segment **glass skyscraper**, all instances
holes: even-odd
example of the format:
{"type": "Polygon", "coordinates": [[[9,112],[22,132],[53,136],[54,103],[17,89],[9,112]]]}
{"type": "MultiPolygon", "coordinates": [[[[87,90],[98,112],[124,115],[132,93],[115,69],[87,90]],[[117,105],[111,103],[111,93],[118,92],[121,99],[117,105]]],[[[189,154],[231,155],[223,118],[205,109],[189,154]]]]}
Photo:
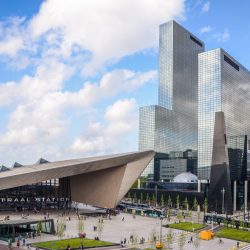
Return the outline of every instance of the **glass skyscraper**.
{"type": "Polygon", "coordinates": [[[199,62],[198,99],[198,173],[199,179],[210,179],[210,170],[212,155],[214,122],[215,116],[215,112],[219,111],[223,111],[225,115],[226,132],[229,139],[228,142],[228,147],[236,148],[231,144],[234,142],[232,138],[236,136],[250,135],[250,95],[250,72],[232,57],[222,49],[216,49],[206,52],[200,53],[198,57],[199,62]]]}
{"type": "MultiPolygon", "coordinates": [[[[198,126],[198,54],[204,51],[204,43],[197,38],[192,34],[174,21],[170,21],[160,26],[159,53],[159,76],[158,105],[153,105],[140,108],[139,135],[139,150],[145,150],[152,149],[157,152],[168,153],[171,151],[184,151],[188,149],[197,150],[198,126]]],[[[153,164],[153,160],[142,174],[146,176],[154,173],[153,164]]]]}

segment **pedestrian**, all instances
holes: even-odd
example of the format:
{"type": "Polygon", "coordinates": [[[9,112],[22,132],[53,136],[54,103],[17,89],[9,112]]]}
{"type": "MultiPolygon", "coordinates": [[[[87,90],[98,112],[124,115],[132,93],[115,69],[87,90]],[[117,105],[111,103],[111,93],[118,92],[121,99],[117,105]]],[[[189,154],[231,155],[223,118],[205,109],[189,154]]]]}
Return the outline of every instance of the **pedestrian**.
{"type": "Polygon", "coordinates": [[[18,249],[20,245],[20,241],[18,240],[17,240],[17,245],[18,249]]]}
{"type": "Polygon", "coordinates": [[[193,243],[193,239],[191,235],[190,242],[193,243]]]}
{"type": "Polygon", "coordinates": [[[71,250],[69,243],[66,249],[67,250],[71,250]]]}
{"type": "Polygon", "coordinates": [[[25,246],[25,238],[23,238],[23,246],[25,246]]]}
{"type": "Polygon", "coordinates": [[[241,247],[240,246],[240,244],[238,240],[237,242],[237,248],[241,247]]]}
{"type": "Polygon", "coordinates": [[[124,219],[126,218],[122,217],[122,221],[124,221],[124,219]]]}

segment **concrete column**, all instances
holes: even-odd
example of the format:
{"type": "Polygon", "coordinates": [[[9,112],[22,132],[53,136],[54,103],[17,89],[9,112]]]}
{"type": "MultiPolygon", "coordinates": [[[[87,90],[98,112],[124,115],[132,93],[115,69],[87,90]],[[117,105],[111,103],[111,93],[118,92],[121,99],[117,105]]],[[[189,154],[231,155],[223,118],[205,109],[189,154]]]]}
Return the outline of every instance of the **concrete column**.
{"type": "Polygon", "coordinates": [[[248,207],[247,209],[248,197],[248,182],[246,179],[244,182],[244,209],[246,213],[247,211],[248,207]]]}
{"type": "Polygon", "coordinates": [[[138,187],[136,188],[140,189],[141,185],[141,182],[139,177],[138,180],[138,187]]]}
{"type": "Polygon", "coordinates": [[[201,180],[198,180],[198,192],[201,192],[201,180]]]}
{"type": "Polygon", "coordinates": [[[236,207],[237,209],[236,205],[237,195],[237,182],[238,181],[234,180],[233,187],[233,212],[236,212],[236,207]]]}

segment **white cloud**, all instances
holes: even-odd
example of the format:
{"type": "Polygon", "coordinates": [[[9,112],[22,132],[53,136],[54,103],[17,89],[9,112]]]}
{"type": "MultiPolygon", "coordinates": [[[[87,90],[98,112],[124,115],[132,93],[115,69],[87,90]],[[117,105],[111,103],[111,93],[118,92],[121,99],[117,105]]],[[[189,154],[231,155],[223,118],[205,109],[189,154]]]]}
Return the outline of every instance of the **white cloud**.
{"type": "MultiPolygon", "coordinates": [[[[0,84],[0,106],[13,106],[13,110],[10,114],[5,133],[0,136],[0,145],[22,145],[46,142],[53,140],[67,130],[68,122],[64,114],[66,108],[75,109],[90,108],[98,102],[125,92],[129,92],[137,89],[142,85],[152,81],[156,75],[155,71],[140,73],[127,70],[117,70],[104,74],[99,83],[86,82],[79,91],[63,91],[62,88],[65,80],[69,79],[73,72],[72,68],[61,63],[55,62],[51,62],[47,64],[39,66],[34,76],[24,76],[20,83],[8,82],[5,84],[0,84]]],[[[108,109],[105,117],[107,121],[111,121],[115,116],[114,111],[119,111],[118,120],[122,120],[122,114],[126,113],[129,107],[122,103],[121,108],[119,102],[114,106],[108,109]]],[[[117,123],[110,123],[114,125],[106,129],[116,131],[117,123]]],[[[128,129],[124,123],[117,125],[124,130],[128,129]]]]}
{"type": "Polygon", "coordinates": [[[14,25],[4,29],[11,33],[13,29],[16,36],[0,41],[0,53],[7,53],[12,56],[17,54],[19,50],[25,50],[29,52],[34,56],[34,50],[39,56],[41,52],[43,57],[54,56],[58,58],[69,59],[73,56],[83,52],[88,52],[86,58],[81,61],[83,73],[92,74],[107,64],[115,62],[121,58],[132,54],[158,46],[158,25],[172,19],[179,19],[183,17],[184,9],[184,0],[119,0],[88,0],[90,1],[74,0],[73,5],[71,0],[48,0],[43,2],[39,11],[31,20],[26,20],[22,19],[14,25]]]}
{"type": "Polygon", "coordinates": [[[230,38],[230,33],[228,29],[226,27],[223,32],[219,32],[213,35],[213,38],[217,40],[219,42],[227,42],[230,38]]]}
{"type": "Polygon", "coordinates": [[[206,2],[202,7],[202,12],[208,12],[210,9],[210,2],[206,2]]]}
{"type": "Polygon", "coordinates": [[[5,40],[0,41],[0,54],[5,55],[7,55],[11,57],[16,56],[17,52],[22,48],[23,48],[23,40],[19,37],[17,37],[13,36],[15,37],[10,37],[3,39],[5,40]]]}
{"type": "Polygon", "coordinates": [[[137,73],[129,70],[125,70],[121,69],[122,70],[115,70],[111,72],[104,74],[99,83],[94,83],[86,82],[83,87],[79,92],[75,93],[68,93],[68,99],[71,99],[73,104],[79,106],[89,106],[98,101],[100,101],[108,97],[112,97],[119,93],[124,92],[130,92],[138,88],[144,84],[155,80],[157,73],[156,71],[150,71],[143,73],[137,73]]]}
{"type": "Polygon", "coordinates": [[[209,26],[205,26],[200,29],[200,33],[208,33],[212,31],[212,27],[208,25],[209,26]]]}
{"type": "Polygon", "coordinates": [[[128,136],[129,134],[134,132],[138,127],[138,109],[137,104],[135,99],[123,99],[117,101],[112,105],[107,108],[104,117],[107,123],[106,125],[102,125],[97,122],[93,122],[89,123],[87,128],[81,137],[76,138],[71,146],[71,150],[76,153],[80,153],[82,155],[93,155],[113,152],[117,153],[121,151],[122,149],[127,151],[132,146],[125,143],[126,140],[124,136],[128,136]]]}
{"type": "Polygon", "coordinates": [[[0,22],[0,55],[8,56],[11,57],[15,57],[17,54],[19,50],[24,49],[24,39],[22,36],[23,29],[22,26],[25,20],[25,18],[15,17],[10,17],[5,20],[0,22]]]}
{"type": "MultiPolygon", "coordinates": [[[[5,127],[1,128],[0,141],[0,153],[7,156],[5,160],[19,160],[24,163],[38,156],[69,156],[68,146],[71,142],[69,134],[73,123],[79,123],[79,120],[71,120],[65,113],[81,112],[81,117],[96,108],[97,103],[105,100],[105,105],[110,102],[109,98],[113,100],[120,98],[126,98],[145,84],[154,81],[156,77],[156,71],[140,72],[123,69],[115,69],[110,72],[104,72],[105,66],[112,64],[126,56],[142,52],[144,53],[158,47],[158,25],[171,19],[182,19],[184,14],[184,0],[104,0],[74,0],[74,4],[69,0],[48,0],[43,2],[39,11],[29,20],[23,17],[12,17],[0,22],[0,58],[6,66],[16,69],[23,69],[28,66],[26,73],[19,81],[9,81],[0,84],[0,107],[8,109],[9,114],[4,122],[5,127]],[[81,76],[79,72],[86,74],[96,74],[96,82],[85,80],[80,87],[73,89],[65,83],[75,76],[78,80],[81,76]]],[[[105,152],[112,152],[119,148],[119,143],[118,139],[126,142],[132,133],[137,131],[137,123],[136,102],[131,99],[122,99],[107,109],[103,117],[104,121],[97,119],[95,123],[90,122],[87,132],[83,132],[84,136],[75,140],[74,144],[81,148],[84,143],[84,148],[90,148],[85,152],[91,152],[91,148],[100,146],[100,152],[105,146],[110,145],[105,152]],[[90,131],[99,132],[99,136],[85,137],[90,131]],[[114,113],[118,110],[118,114],[114,113]]],[[[85,123],[90,117],[84,117],[85,123]]]]}

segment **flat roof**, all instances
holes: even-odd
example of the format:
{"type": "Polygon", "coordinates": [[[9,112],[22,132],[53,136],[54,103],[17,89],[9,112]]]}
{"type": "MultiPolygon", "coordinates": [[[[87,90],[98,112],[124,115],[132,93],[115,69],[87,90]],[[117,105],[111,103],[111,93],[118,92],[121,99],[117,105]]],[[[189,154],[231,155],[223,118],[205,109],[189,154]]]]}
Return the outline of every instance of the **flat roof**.
{"type": "Polygon", "coordinates": [[[18,220],[4,220],[0,221],[0,225],[24,225],[42,222],[50,222],[54,220],[52,219],[45,219],[47,220],[41,219],[42,220],[35,219],[37,220],[33,219],[22,219],[18,220]]]}

